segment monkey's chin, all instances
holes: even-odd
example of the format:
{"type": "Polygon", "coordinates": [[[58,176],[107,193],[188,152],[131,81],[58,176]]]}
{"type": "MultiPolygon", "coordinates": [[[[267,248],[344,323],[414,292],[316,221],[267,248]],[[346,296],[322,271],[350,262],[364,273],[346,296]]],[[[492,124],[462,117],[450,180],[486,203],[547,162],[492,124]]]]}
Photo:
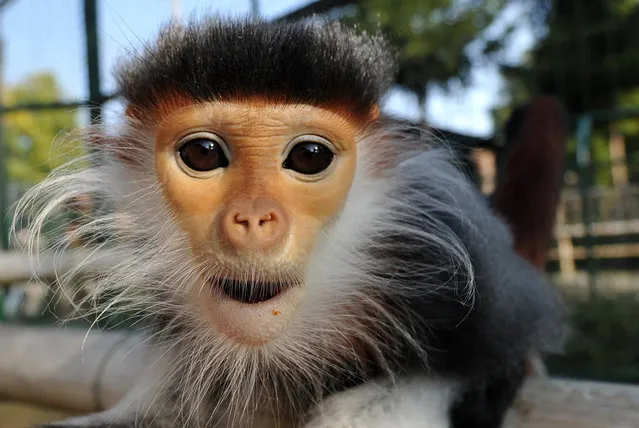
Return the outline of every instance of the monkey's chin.
{"type": "Polygon", "coordinates": [[[284,287],[276,294],[265,300],[254,302],[241,301],[225,292],[223,287],[212,287],[212,298],[206,302],[206,309],[216,330],[229,339],[239,344],[249,346],[261,346],[273,341],[279,336],[289,324],[297,311],[303,294],[303,287],[299,285],[284,287]]]}

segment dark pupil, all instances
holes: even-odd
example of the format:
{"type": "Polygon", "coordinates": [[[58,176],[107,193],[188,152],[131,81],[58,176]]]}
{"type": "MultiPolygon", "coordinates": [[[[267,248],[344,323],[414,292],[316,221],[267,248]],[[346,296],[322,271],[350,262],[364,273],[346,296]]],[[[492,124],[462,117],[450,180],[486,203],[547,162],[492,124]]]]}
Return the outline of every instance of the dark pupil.
{"type": "Polygon", "coordinates": [[[293,170],[300,173],[310,175],[319,173],[326,169],[331,163],[334,156],[331,150],[325,146],[321,144],[313,142],[302,142],[293,147],[284,163],[283,167],[293,170]]]}
{"type": "Polygon", "coordinates": [[[202,138],[192,140],[186,143],[179,149],[179,153],[182,160],[188,167],[196,171],[210,171],[220,167],[224,167],[228,166],[228,161],[223,151],[218,143],[212,140],[202,138]]]}

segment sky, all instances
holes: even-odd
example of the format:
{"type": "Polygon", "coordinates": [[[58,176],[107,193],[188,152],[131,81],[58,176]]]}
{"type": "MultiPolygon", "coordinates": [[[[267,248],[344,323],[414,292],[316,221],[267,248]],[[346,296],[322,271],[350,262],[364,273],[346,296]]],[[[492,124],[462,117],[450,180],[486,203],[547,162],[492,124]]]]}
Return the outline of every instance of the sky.
{"type": "MultiPolygon", "coordinates": [[[[31,73],[44,70],[53,71],[58,78],[67,100],[86,99],[88,95],[85,60],[82,0],[13,0],[0,14],[0,34],[4,43],[2,71],[5,81],[10,84],[18,82],[31,73]]],[[[181,17],[211,12],[229,15],[249,14],[251,10],[251,0],[111,0],[99,0],[98,21],[102,75],[101,86],[105,93],[114,92],[114,86],[111,71],[119,57],[137,49],[156,34],[160,25],[170,20],[174,4],[178,4],[181,17]]],[[[503,84],[494,65],[481,65],[474,69],[469,88],[456,87],[447,92],[437,87],[430,88],[426,111],[427,119],[432,125],[470,135],[489,136],[494,132],[489,110],[498,102],[503,84]]],[[[384,102],[383,109],[390,114],[417,120],[420,111],[415,97],[405,91],[393,90],[384,102]]],[[[516,63],[533,42],[532,31],[523,23],[508,43],[507,60],[516,63]]],[[[265,17],[275,17],[309,3],[309,0],[259,0],[260,12],[265,17]]],[[[521,11],[515,8],[505,11],[495,28],[521,18],[521,11]]],[[[110,103],[105,112],[107,122],[122,111],[119,103],[110,103]]]]}

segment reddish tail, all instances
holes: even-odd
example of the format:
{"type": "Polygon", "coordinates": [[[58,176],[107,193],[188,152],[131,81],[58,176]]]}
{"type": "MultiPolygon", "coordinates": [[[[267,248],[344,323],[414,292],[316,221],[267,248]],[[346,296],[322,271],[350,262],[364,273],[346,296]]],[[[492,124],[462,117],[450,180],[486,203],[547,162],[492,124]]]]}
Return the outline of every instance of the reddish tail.
{"type": "Polygon", "coordinates": [[[500,172],[496,189],[491,198],[493,208],[510,226],[514,236],[516,250],[539,269],[544,270],[554,227],[556,212],[560,196],[567,131],[566,118],[561,104],[553,97],[540,97],[521,107],[512,115],[506,128],[506,137],[509,148],[505,164],[500,172]]]}

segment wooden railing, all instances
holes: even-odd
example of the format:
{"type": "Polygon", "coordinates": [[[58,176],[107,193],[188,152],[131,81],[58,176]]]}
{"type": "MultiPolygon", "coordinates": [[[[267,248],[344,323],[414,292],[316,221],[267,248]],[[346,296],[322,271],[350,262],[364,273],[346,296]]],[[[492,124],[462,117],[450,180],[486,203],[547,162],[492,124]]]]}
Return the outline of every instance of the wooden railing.
{"type": "MultiPolygon", "coordinates": [[[[50,406],[74,413],[87,413],[109,408],[116,404],[134,384],[137,376],[145,365],[146,348],[141,337],[127,332],[88,332],[81,330],[66,330],[9,326],[0,326],[0,396],[6,399],[30,404],[50,406]]],[[[527,382],[508,416],[506,428],[639,428],[639,387],[561,379],[531,378],[527,382]]]]}
{"type": "MultiPolygon", "coordinates": [[[[51,406],[73,413],[85,413],[108,408],[118,402],[132,386],[145,363],[145,347],[140,336],[127,332],[92,332],[70,329],[20,327],[0,324],[0,398],[41,406],[51,406]]],[[[576,381],[564,379],[530,378],[508,416],[506,428],[639,428],[639,386],[576,381]]],[[[29,280],[35,269],[40,276],[53,276],[53,261],[45,258],[31,268],[25,256],[17,253],[0,253],[0,284],[29,280]]],[[[74,266],[83,253],[69,253],[62,266],[74,266]]],[[[102,269],[114,261],[104,257],[102,265],[89,266],[89,269],[102,269]]]]}
{"type": "Polygon", "coordinates": [[[568,225],[581,224],[586,221],[584,213],[584,204],[587,203],[593,221],[606,223],[611,222],[639,219],[639,185],[628,185],[620,187],[595,187],[588,189],[584,192],[573,188],[565,189],[562,193],[560,204],[561,208],[565,214],[564,223],[568,225]]]}
{"type": "Polygon", "coordinates": [[[555,231],[556,247],[550,249],[549,260],[559,262],[561,277],[574,277],[577,273],[576,266],[577,262],[589,259],[609,260],[614,259],[618,260],[639,258],[639,238],[619,240],[620,237],[639,237],[639,186],[629,184],[629,186],[610,188],[592,188],[583,193],[575,189],[564,190],[558,209],[555,231]]]}
{"type": "Polygon", "coordinates": [[[105,252],[101,252],[98,257],[92,256],[89,264],[83,262],[89,255],[88,251],[78,250],[65,252],[64,254],[53,257],[44,255],[36,259],[29,258],[25,253],[16,251],[0,251],[0,287],[8,285],[17,282],[27,281],[35,277],[45,280],[54,278],[56,273],[62,273],[68,271],[73,267],[82,265],[83,272],[90,273],[98,273],[113,266],[117,262],[117,258],[105,252]]]}

